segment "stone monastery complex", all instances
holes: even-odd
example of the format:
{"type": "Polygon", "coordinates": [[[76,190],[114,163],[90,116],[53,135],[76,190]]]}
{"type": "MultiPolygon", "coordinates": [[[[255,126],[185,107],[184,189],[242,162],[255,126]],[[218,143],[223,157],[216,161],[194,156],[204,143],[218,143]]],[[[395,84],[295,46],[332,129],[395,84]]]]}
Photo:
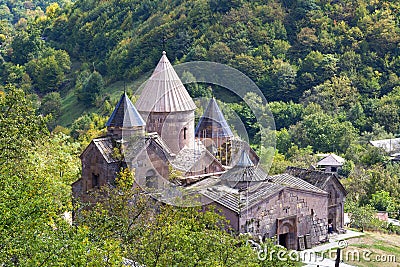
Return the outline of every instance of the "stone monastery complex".
{"type": "MultiPolygon", "coordinates": [[[[137,102],[133,105],[126,93],[122,95],[107,123],[107,136],[93,139],[81,155],[82,167],[82,177],[72,185],[74,198],[84,202],[93,201],[90,193],[103,185],[111,184],[122,167],[134,168],[136,183],[143,189],[156,195],[161,191],[179,188],[198,192],[197,199],[206,205],[215,205],[229,221],[232,228],[238,233],[248,233],[256,237],[269,238],[276,237],[277,242],[289,249],[300,249],[309,248],[327,240],[329,226],[335,231],[340,231],[343,227],[343,211],[346,192],[335,172],[337,166],[331,167],[326,163],[327,172],[290,167],[282,174],[271,176],[264,172],[258,163],[259,158],[249,145],[235,137],[215,99],[211,99],[197,125],[195,125],[195,112],[196,106],[168,59],[164,51],[152,75],[145,85],[137,102]],[[180,174],[179,178],[170,179],[171,169],[180,174]],[[123,150],[123,159],[115,153],[116,149],[123,150]]],[[[161,201],[166,196],[160,196],[161,201]]]]}

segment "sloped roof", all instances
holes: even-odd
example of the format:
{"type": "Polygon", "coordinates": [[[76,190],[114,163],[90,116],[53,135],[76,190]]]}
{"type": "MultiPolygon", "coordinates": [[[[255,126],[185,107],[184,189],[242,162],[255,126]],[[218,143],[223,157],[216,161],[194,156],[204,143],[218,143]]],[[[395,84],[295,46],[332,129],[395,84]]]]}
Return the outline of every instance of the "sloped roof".
{"type": "Polygon", "coordinates": [[[141,126],[145,126],[145,123],[141,116],[134,106],[124,91],[121,97],[109,119],[106,124],[107,127],[122,127],[127,128],[141,126]]]}
{"type": "Polygon", "coordinates": [[[346,190],[345,189],[339,180],[339,179],[337,175],[333,173],[327,173],[320,171],[316,170],[312,170],[288,166],[290,167],[287,167],[285,172],[293,176],[298,177],[307,182],[323,190],[325,189],[330,180],[336,180],[336,183],[340,188],[345,195],[347,194],[346,190]]]}
{"type": "Polygon", "coordinates": [[[142,112],[168,112],[191,111],[197,109],[192,99],[188,93],[167,57],[164,50],[163,54],[152,75],[145,85],[138,100],[137,99],[136,105],[137,109],[142,112]]]}
{"type": "Polygon", "coordinates": [[[216,185],[207,188],[202,191],[203,195],[217,203],[237,213],[240,213],[250,208],[258,203],[263,200],[268,199],[268,198],[284,189],[285,187],[278,184],[267,182],[260,183],[262,184],[251,187],[247,191],[242,191],[222,185],[216,185]]]}
{"type": "MultiPolygon", "coordinates": [[[[124,155],[125,159],[131,161],[136,159],[144,150],[150,146],[157,147],[157,151],[164,154],[168,159],[172,159],[176,155],[171,152],[169,148],[161,138],[157,134],[153,134],[145,137],[141,137],[135,140],[129,142],[125,141],[122,143],[122,147],[124,147],[124,155]]],[[[113,156],[114,153],[115,143],[112,137],[102,137],[93,139],[92,142],[101,154],[107,163],[112,163],[121,161],[113,156]]],[[[82,156],[86,152],[90,145],[89,145],[81,155],[82,156]]],[[[122,140],[116,141],[121,142],[122,140]]]]}
{"type": "Polygon", "coordinates": [[[386,139],[370,141],[370,142],[373,146],[378,147],[383,149],[388,153],[390,153],[396,151],[400,151],[400,138],[394,138],[390,139],[386,139]]]}
{"type": "Polygon", "coordinates": [[[216,98],[211,98],[204,113],[200,119],[198,124],[195,130],[195,136],[200,137],[212,138],[215,137],[233,137],[233,134],[222,113],[215,99],[216,98]]]}
{"type": "Polygon", "coordinates": [[[224,169],[222,165],[204,146],[201,141],[197,141],[195,145],[195,149],[186,147],[182,148],[181,150],[171,162],[170,162],[173,167],[181,171],[190,172],[194,172],[205,169],[203,167],[207,167],[213,164],[217,164],[223,169],[224,169]]]}
{"type": "Polygon", "coordinates": [[[316,164],[319,166],[342,166],[345,161],[345,159],[341,157],[334,154],[329,154],[329,155],[325,157],[316,164]]]}
{"type": "Polygon", "coordinates": [[[275,175],[273,176],[269,176],[270,181],[271,181],[278,184],[292,188],[319,193],[326,193],[325,191],[307,182],[300,178],[284,173],[282,174],[275,175]]]}
{"type": "MultiPolygon", "coordinates": [[[[104,137],[102,138],[97,138],[92,140],[92,142],[96,147],[108,164],[109,163],[118,162],[118,159],[114,158],[113,155],[114,144],[111,137],[104,137]]],[[[82,155],[84,153],[83,151],[82,155]]]]}
{"type": "Polygon", "coordinates": [[[235,166],[222,175],[221,175],[220,179],[224,181],[233,182],[253,182],[262,181],[267,179],[267,174],[260,168],[255,166],[253,162],[250,159],[246,151],[243,150],[239,159],[235,166]]]}
{"type": "Polygon", "coordinates": [[[252,167],[256,165],[251,161],[251,160],[248,154],[245,150],[243,150],[239,159],[237,163],[236,164],[237,167],[252,167]]]}

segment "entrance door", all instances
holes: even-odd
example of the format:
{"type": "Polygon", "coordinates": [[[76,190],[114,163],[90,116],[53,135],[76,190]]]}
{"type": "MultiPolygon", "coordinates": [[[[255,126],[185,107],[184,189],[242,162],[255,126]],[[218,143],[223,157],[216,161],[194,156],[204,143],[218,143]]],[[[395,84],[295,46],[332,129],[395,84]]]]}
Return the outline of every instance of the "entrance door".
{"type": "Polygon", "coordinates": [[[337,215],[336,210],[336,206],[334,207],[329,208],[328,219],[328,225],[332,225],[332,229],[335,233],[337,230],[337,226],[336,217],[337,215]]]}
{"type": "Polygon", "coordinates": [[[296,216],[292,216],[286,218],[278,219],[277,224],[277,229],[278,243],[283,246],[289,249],[297,250],[297,221],[296,216]]]}
{"type": "Polygon", "coordinates": [[[280,234],[279,237],[279,245],[283,246],[283,247],[287,248],[288,244],[288,233],[284,234],[280,234]]]}

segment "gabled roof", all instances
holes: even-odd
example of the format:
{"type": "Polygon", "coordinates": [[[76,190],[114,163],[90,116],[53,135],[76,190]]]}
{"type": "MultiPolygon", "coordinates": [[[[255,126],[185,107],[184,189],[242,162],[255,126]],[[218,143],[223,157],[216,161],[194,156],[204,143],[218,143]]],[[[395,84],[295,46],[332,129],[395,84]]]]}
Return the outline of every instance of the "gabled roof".
{"type": "Polygon", "coordinates": [[[327,194],[325,191],[311,184],[300,178],[285,173],[276,175],[272,176],[269,176],[270,181],[287,187],[292,188],[308,191],[316,192],[317,193],[327,194]]]}
{"type": "Polygon", "coordinates": [[[299,178],[323,190],[325,190],[327,186],[327,184],[331,181],[335,182],[344,194],[346,195],[347,193],[345,189],[341,183],[337,175],[333,173],[326,173],[318,170],[302,169],[304,168],[292,167],[290,166],[286,168],[286,173],[299,178]]]}
{"type": "Polygon", "coordinates": [[[91,141],[91,142],[82,153],[80,156],[81,160],[82,159],[89,149],[94,146],[100,153],[103,157],[107,163],[111,163],[118,162],[118,159],[114,158],[113,156],[113,152],[114,146],[113,139],[110,137],[102,137],[100,138],[96,138],[91,141]]]}
{"type": "Polygon", "coordinates": [[[138,100],[137,99],[136,105],[137,109],[142,112],[168,112],[191,111],[195,110],[196,107],[192,99],[188,93],[167,57],[164,50],[163,54],[152,75],[145,85],[138,100]]]}
{"type": "Polygon", "coordinates": [[[214,185],[206,188],[202,190],[202,194],[206,197],[223,206],[239,214],[248,209],[252,207],[261,201],[265,200],[278,193],[286,187],[280,185],[264,181],[260,184],[252,187],[245,191],[238,190],[224,185],[214,185]]]}
{"type": "Polygon", "coordinates": [[[317,166],[342,166],[345,161],[345,159],[341,157],[334,154],[329,154],[329,155],[325,157],[317,163],[317,166]]]}
{"type": "Polygon", "coordinates": [[[213,164],[217,164],[220,168],[224,170],[222,165],[204,146],[201,141],[197,141],[195,145],[196,148],[189,148],[185,146],[176,156],[170,163],[175,168],[186,173],[191,173],[200,171],[205,169],[203,167],[208,167],[213,164]]]}
{"type": "Polygon", "coordinates": [[[141,126],[145,126],[145,123],[141,116],[134,106],[125,92],[124,92],[116,106],[114,110],[106,124],[107,127],[119,127],[128,128],[141,126]]]}
{"type": "Polygon", "coordinates": [[[217,137],[233,137],[233,134],[222,113],[215,99],[216,98],[211,98],[204,113],[200,119],[198,124],[195,130],[195,136],[200,137],[210,138],[217,137]]]}

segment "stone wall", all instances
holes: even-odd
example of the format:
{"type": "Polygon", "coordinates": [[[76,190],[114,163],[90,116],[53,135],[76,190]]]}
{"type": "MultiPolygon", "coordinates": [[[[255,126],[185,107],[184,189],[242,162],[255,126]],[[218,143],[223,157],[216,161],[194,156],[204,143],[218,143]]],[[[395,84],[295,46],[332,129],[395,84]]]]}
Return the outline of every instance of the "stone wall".
{"type": "Polygon", "coordinates": [[[291,189],[285,189],[270,198],[254,206],[248,210],[243,211],[239,223],[240,227],[239,232],[250,232],[256,236],[260,236],[264,238],[277,236],[277,220],[293,216],[296,216],[297,226],[297,230],[296,237],[308,234],[311,234],[312,244],[314,245],[319,243],[326,238],[328,222],[327,221],[327,195],[291,189]]]}
{"type": "Polygon", "coordinates": [[[194,111],[188,111],[186,112],[160,113],[154,113],[142,112],[140,113],[144,120],[146,120],[146,130],[148,133],[153,132],[157,132],[161,137],[168,145],[172,152],[177,154],[185,145],[189,148],[194,148],[194,111]]]}

